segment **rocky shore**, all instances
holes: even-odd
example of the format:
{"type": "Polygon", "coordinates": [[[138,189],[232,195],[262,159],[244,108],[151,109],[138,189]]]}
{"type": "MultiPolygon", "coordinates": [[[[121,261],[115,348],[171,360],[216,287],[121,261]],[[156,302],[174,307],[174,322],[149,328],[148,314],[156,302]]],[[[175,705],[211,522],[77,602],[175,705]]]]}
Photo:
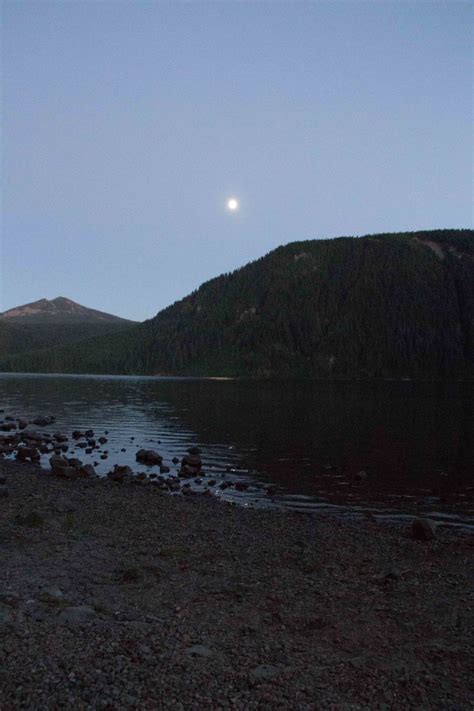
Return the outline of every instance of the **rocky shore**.
{"type": "Polygon", "coordinates": [[[472,709],[472,694],[469,677],[472,667],[472,591],[468,590],[473,538],[464,533],[441,529],[430,540],[415,540],[411,528],[368,521],[355,523],[327,516],[251,510],[217,501],[211,496],[169,496],[161,487],[93,477],[60,478],[32,463],[4,461],[1,465],[0,530],[1,569],[0,600],[0,709],[206,709],[407,709],[472,709]]]}

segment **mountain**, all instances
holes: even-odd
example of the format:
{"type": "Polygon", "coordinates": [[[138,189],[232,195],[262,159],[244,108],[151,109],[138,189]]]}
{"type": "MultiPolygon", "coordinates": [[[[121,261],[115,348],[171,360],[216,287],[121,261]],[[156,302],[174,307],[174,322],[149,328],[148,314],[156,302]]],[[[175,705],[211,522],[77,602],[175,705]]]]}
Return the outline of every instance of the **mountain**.
{"type": "Polygon", "coordinates": [[[34,349],[53,346],[73,342],[94,336],[102,335],[131,326],[135,323],[94,309],[87,308],[65,297],[58,297],[52,300],[44,299],[13,308],[0,314],[0,357],[14,353],[21,353],[34,349]]]}
{"type": "Polygon", "coordinates": [[[474,230],[438,230],[292,242],[233,272],[210,280],[190,295],[158,313],[156,317],[126,331],[0,361],[0,369],[22,371],[167,374],[229,376],[341,378],[390,378],[461,379],[474,377],[474,230]]]}

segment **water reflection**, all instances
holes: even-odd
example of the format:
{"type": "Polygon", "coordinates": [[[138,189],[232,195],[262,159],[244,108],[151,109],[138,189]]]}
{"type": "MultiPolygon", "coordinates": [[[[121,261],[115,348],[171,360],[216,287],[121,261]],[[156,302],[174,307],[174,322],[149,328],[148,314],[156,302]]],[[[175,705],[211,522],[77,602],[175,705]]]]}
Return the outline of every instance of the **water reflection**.
{"type": "Polygon", "coordinates": [[[249,470],[255,478],[275,483],[287,493],[339,504],[350,502],[353,507],[379,498],[421,496],[436,502],[438,509],[445,505],[469,510],[474,463],[473,412],[473,385],[419,384],[408,382],[367,383],[269,382],[113,377],[0,375],[0,407],[28,417],[48,412],[57,416],[56,428],[69,433],[76,428],[92,427],[98,433],[109,431],[109,460],[99,462],[98,471],[105,472],[116,462],[136,466],[134,454],[138,446],[155,446],[168,461],[175,456],[179,457],[190,444],[197,444],[203,449],[203,458],[209,470],[221,471],[229,467],[249,470]],[[368,479],[358,482],[353,477],[363,469],[368,479]]]}

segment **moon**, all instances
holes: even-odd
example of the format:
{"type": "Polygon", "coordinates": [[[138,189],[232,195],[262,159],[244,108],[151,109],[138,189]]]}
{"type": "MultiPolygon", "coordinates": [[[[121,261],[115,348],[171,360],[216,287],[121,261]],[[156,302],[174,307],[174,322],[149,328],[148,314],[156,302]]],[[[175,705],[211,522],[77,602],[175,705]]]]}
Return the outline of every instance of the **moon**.
{"type": "Polygon", "coordinates": [[[230,211],[235,211],[238,209],[239,205],[239,201],[235,198],[229,198],[227,202],[227,206],[230,211]]]}

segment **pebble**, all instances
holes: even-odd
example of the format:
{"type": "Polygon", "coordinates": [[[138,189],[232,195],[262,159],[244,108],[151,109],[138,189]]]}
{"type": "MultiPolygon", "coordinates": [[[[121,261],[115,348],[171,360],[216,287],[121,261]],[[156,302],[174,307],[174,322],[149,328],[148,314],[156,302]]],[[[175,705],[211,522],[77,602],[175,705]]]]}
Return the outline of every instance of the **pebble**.
{"type": "Polygon", "coordinates": [[[252,676],[256,679],[260,681],[271,681],[280,674],[279,668],[271,665],[260,665],[252,670],[252,676]]]}
{"type": "Polygon", "coordinates": [[[84,624],[93,621],[96,617],[96,611],[90,606],[85,605],[79,606],[65,608],[59,615],[57,619],[61,622],[73,624],[84,624]]]}
{"type": "Polygon", "coordinates": [[[213,652],[210,648],[203,645],[194,645],[187,648],[185,651],[187,655],[208,658],[215,656],[213,652]]]}

